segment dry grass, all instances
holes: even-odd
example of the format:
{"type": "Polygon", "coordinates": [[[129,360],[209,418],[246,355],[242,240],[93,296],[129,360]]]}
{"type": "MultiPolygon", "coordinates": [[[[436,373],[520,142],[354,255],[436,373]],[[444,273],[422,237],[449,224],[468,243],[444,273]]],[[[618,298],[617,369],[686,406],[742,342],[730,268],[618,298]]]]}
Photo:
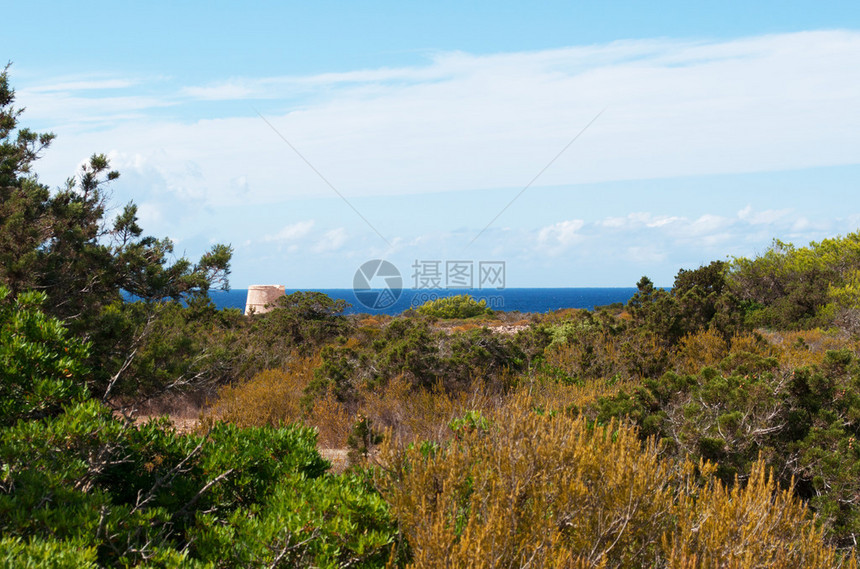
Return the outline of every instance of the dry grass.
{"type": "Polygon", "coordinates": [[[729,344],[715,330],[704,330],[694,334],[690,334],[681,339],[678,346],[674,351],[671,358],[675,369],[683,373],[696,374],[703,366],[716,367],[729,352],[729,344]]]}
{"type": "Polygon", "coordinates": [[[471,388],[455,393],[450,393],[438,386],[433,389],[413,388],[405,378],[396,378],[380,391],[364,392],[362,396],[362,413],[368,417],[380,428],[387,429],[391,435],[399,441],[417,439],[439,441],[448,439],[451,434],[448,426],[452,420],[471,410],[486,412],[500,405],[500,396],[490,391],[486,385],[480,382],[473,382],[471,388]]]}
{"type": "Polygon", "coordinates": [[[286,369],[272,369],[263,371],[247,381],[235,386],[226,386],[219,391],[218,398],[206,414],[210,418],[234,423],[240,426],[280,425],[299,421],[303,418],[301,401],[304,391],[314,376],[314,371],[320,364],[319,355],[305,357],[294,357],[286,369]]]}
{"type": "Polygon", "coordinates": [[[347,449],[319,448],[320,455],[331,463],[331,473],[338,474],[342,473],[348,469],[350,465],[347,449]]]}
{"type": "MultiPolygon", "coordinates": [[[[215,398],[213,391],[206,389],[199,389],[191,392],[169,392],[162,395],[133,405],[118,401],[112,401],[111,405],[117,409],[122,409],[130,415],[136,425],[140,425],[154,419],[167,418],[178,433],[190,433],[196,431],[201,418],[208,406],[211,400],[215,398]]],[[[122,411],[116,411],[117,417],[126,416],[122,411]]]]}
{"type": "MultiPolygon", "coordinates": [[[[435,448],[390,440],[381,449],[377,482],[409,541],[413,556],[411,567],[438,567],[442,559],[447,567],[667,567],[684,568],[727,567],[842,567],[834,550],[823,545],[820,531],[808,517],[805,507],[787,491],[778,489],[762,462],[758,462],[748,483],[728,489],[712,476],[716,467],[706,463],[676,462],[663,456],[660,447],[651,440],[642,445],[634,428],[615,423],[603,427],[590,425],[585,418],[534,413],[530,398],[521,393],[491,415],[489,428],[468,430],[450,444],[435,448]]],[[[852,558],[845,566],[857,567],[852,558]]]]}
{"type": "Polygon", "coordinates": [[[788,369],[806,366],[819,365],[823,362],[826,352],[830,350],[849,349],[856,355],[860,353],[860,342],[842,331],[824,331],[820,329],[790,332],[763,332],[762,334],[774,348],[781,364],[788,369]]]}
{"type": "Polygon", "coordinates": [[[615,381],[593,380],[575,384],[567,384],[548,381],[525,384],[519,387],[513,397],[525,397],[530,401],[532,408],[545,412],[568,412],[572,414],[593,407],[601,397],[612,397],[624,390],[628,391],[639,383],[634,380],[621,380],[615,381]]]}
{"type": "Polygon", "coordinates": [[[310,416],[306,418],[306,423],[316,427],[318,431],[318,444],[321,448],[330,449],[344,449],[347,445],[347,441],[355,419],[354,414],[350,413],[344,404],[338,401],[330,391],[323,396],[314,401],[313,407],[310,416]]]}
{"type": "Polygon", "coordinates": [[[386,324],[392,320],[391,316],[381,314],[379,315],[372,315],[367,314],[363,315],[356,316],[356,324],[360,327],[380,327],[386,324]]]}

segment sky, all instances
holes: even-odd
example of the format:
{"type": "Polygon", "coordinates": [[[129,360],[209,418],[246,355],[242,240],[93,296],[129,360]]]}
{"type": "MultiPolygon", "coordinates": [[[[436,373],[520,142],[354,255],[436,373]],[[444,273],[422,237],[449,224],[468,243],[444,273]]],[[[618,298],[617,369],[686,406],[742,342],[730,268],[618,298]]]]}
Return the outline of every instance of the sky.
{"type": "Polygon", "coordinates": [[[860,225],[860,11],[856,2],[607,2],[255,2],[251,7],[230,2],[18,2],[5,6],[0,56],[9,62],[23,126],[58,135],[35,167],[41,182],[57,188],[93,153],[105,153],[122,176],[110,185],[112,213],[134,200],[145,233],[174,240],[176,253],[195,259],[217,242],[233,246],[231,287],[279,283],[291,288],[350,288],[359,265],[371,259],[387,259],[400,270],[405,286],[412,286],[426,263],[505,263],[505,287],[633,286],[643,274],[666,287],[680,269],[764,252],[775,238],[798,245],[856,231],[860,225]]]}

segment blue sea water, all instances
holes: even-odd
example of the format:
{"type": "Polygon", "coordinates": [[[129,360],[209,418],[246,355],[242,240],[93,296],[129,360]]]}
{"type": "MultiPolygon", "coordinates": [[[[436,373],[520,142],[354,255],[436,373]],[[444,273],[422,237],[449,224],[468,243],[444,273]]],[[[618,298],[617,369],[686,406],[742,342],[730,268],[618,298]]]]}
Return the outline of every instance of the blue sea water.
{"type": "MultiPolygon", "coordinates": [[[[426,290],[404,289],[400,291],[364,291],[358,299],[353,289],[319,289],[331,298],[344,300],[351,305],[346,313],[398,314],[410,308],[416,307],[429,300],[460,294],[469,294],[479,300],[486,300],[488,306],[494,310],[542,313],[564,308],[579,308],[590,309],[618,302],[626,303],[638,289],[627,288],[508,288],[500,290],[485,289],[459,290],[426,290]],[[372,308],[375,298],[380,308],[372,308]]],[[[244,310],[247,294],[247,289],[236,289],[228,291],[210,291],[210,296],[218,308],[237,308],[244,310]]],[[[286,289],[287,294],[296,293],[298,289],[286,289]]]]}

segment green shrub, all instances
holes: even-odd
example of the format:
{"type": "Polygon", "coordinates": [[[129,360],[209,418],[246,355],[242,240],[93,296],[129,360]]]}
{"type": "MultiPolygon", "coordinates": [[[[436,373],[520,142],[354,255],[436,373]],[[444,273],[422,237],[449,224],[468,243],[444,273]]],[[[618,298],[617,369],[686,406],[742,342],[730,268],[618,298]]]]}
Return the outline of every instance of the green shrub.
{"type": "MultiPolygon", "coordinates": [[[[28,421],[0,431],[0,462],[4,466],[0,486],[0,529],[4,536],[35,544],[45,540],[59,552],[96,551],[99,566],[132,566],[147,563],[157,566],[190,566],[192,562],[213,563],[222,568],[272,565],[283,551],[280,563],[288,565],[337,566],[352,560],[359,566],[382,566],[399,535],[385,504],[375,491],[357,477],[337,477],[326,474],[329,464],[317,454],[315,432],[307,427],[269,428],[242,428],[223,423],[214,425],[206,437],[176,434],[165,422],[153,422],[136,428],[114,418],[109,410],[92,400],[69,408],[63,415],[41,421],[28,421]]],[[[27,545],[12,557],[26,559],[36,556],[35,546],[27,545]]],[[[82,553],[80,566],[93,555],[82,553]]]]}
{"type": "Polygon", "coordinates": [[[783,330],[806,329],[839,322],[850,330],[856,325],[857,298],[857,267],[860,260],[860,231],[845,236],[813,242],[804,248],[776,240],[764,254],[752,259],[740,258],[734,259],[727,277],[731,290],[746,306],[746,321],[753,326],[766,326],[783,330]]]}
{"type": "Polygon", "coordinates": [[[55,318],[47,316],[40,308],[46,297],[43,293],[30,292],[21,294],[12,302],[5,302],[10,292],[0,285],[0,426],[14,425],[17,421],[54,415],[60,412],[63,405],[73,400],[80,400],[86,396],[87,392],[84,382],[86,371],[83,362],[88,354],[89,345],[69,335],[62,322],[55,318]]]}
{"type": "Polygon", "coordinates": [[[379,495],[359,479],[327,476],[329,465],[316,450],[316,431],[303,426],[243,428],[224,423],[213,424],[205,435],[180,435],[164,419],[136,426],[118,417],[101,402],[88,398],[80,378],[87,345],[68,337],[62,323],[38,310],[41,295],[21,294],[13,306],[0,300],[0,404],[5,412],[0,427],[0,558],[3,567],[192,567],[197,566],[240,567],[281,564],[379,566],[389,559],[398,534],[379,495]]]}
{"type": "Polygon", "coordinates": [[[349,330],[349,323],[342,313],[349,305],[342,299],[335,300],[320,292],[306,292],[300,291],[278,299],[271,311],[254,317],[254,335],[258,341],[275,344],[281,344],[298,350],[305,354],[343,334],[349,330]]]}
{"type": "Polygon", "coordinates": [[[77,545],[72,542],[63,542],[55,540],[47,540],[35,539],[28,541],[18,538],[1,538],[0,543],[0,567],[4,568],[51,569],[97,569],[95,548],[77,545]]]}
{"type": "Polygon", "coordinates": [[[352,473],[337,477],[329,476],[311,479],[293,475],[282,478],[275,487],[269,500],[252,515],[246,511],[223,520],[209,514],[202,514],[193,547],[198,557],[218,563],[218,567],[357,567],[361,568],[384,567],[389,560],[396,562],[403,559],[404,551],[395,522],[389,513],[389,507],[370,485],[364,475],[352,473]]]}
{"type": "Polygon", "coordinates": [[[478,301],[469,295],[456,295],[429,301],[419,306],[417,310],[420,314],[437,318],[454,319],[463,319],[486,315],[490,315],[494,312],[487,307],[486,299],[478,301]]]}
{"type": "Polygon", "coordinates": [[[347,444],[349,448],[349,459],[352,464],[356,463],[363,458],[367,458],[372,448],[382,442],[383,436],[374,427],[373,422],[369,417],[359,414],[347,439],[347,444]]]}

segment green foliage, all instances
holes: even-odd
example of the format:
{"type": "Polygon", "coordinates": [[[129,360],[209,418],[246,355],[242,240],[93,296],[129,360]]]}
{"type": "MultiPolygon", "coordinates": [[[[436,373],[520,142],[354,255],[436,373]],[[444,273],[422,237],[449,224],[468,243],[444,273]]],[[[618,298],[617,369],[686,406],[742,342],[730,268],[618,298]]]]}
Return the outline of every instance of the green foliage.
{"type": "Polygon", "coordinates": [[[660,376],[669,364],[667,340],[646,326],[632,324],[620,317],[605,313],[580,313],[567,320],[552,326],[551,330],[556,334],[556,338],[545,351],[542,371],[546,376],[557,378],[568,383],[580,383],[584,381],[611,378],[639,378],[660,376]]]}
{"type": "Polygon", "coordinates": [[[684,336],[712,327],[728,338],[741,328],[740,305],[729,289],[726,279],[727,265],[719,260],[694,270],[680,270],[670,291],[656,288],[646,276],[637,283],[637,291],[628,303],[627,307],[637,327],[655,334],[669,346],[677,344],[684,336]]]}
{"type": "Polygon", "coordinates": [[[727,339],[742,328],[741,311],[738,300],[730,290],[727,278],[729,265],[722,261],[714,261],[695,270],[680,270],[676,276],[671,293],[676,300],[679,317],[679,326],[683,336],[707,329],[714,329],[727,339]]]}
{"type": "Polygon", "coordinates": [[[211,286],[227,286],[231,248],[219,244],[196,262],[174,257],[172,241],[144,236],[133,202],[108,221],[107,187],[119,178],[104,155],[94,154],[64,187],[52,193],[31,170],[54,136],[20,128],[6,69],[0,84],[0,565],[34,567],[316,567],[430,565],[602,567],[798,566],[835,567],[842,563],[823,542],[851,549],[860,533],[860,369],[857,341],[837,330],[787,333],[791,329],[834,324],[851,333],[860,329],[860,232],[799,248],[779,241],[761,257],[679,271],[671,290],[660,289],[644,276],[629,304],[596,311],[565,311],[538,318],[514,337],[470,321],[455,328],[435,320],[492,315],[486,304],[464,295],[436,300],[401,318],[365,318],[357,328],[343,314],[346,304],[319,293],[297,293],[282,298],[271,312],[246,318],[237,311],[218,311],[205,295],[211,286]],[[227,383],[215,414],[233,423],[205,421],[197,434],[178,434],[165,419],[136,426],[99,401],[133,403],[166,390],[227,383]],[[317,432],[298,423],[313,418],[330,445],[351,447],[354,462],[381,449],[381,469],[334,475],[317,451],[317,432]],[[738,334],[757,325],[781,331],[738,334]],[[798,497],[819,517],[811,519],[798,497]]]}
{"type": "Polygon", "coordinates": [[[810,328],[835,322],[841,323],[852,331],[857,321],[856,271],[860,261],[860,231],[846,236],[815,242],[801,248],[776,240],[765,254],[753,259],[739,258],[734,260],[728,277],[732,291],[745,305],[747,322],[755,326],[766,326],[785,330],[810,328]]]}
{"type": "Polygon", "coordinates": [[[595,408],[597,422],[605,423],[616,417],[623,417],[638,425],[643,436],[653,435],[661,438],[676,456],[700,457],[718,463],[717,475],[730,485],[736,476],[745,478],[760,455],[774,466],[782,485],[795,487],[796,494],[807,500],[822,519],[829,537],[841,545],[850,545],[860,529],[860,478],[860,450],[855,442],[860,435],[860,365],[852,351],[829,351],[821,365],[783,371],[777,359],[746,352],[732,352],[724,358],[717,368],[704,368],[696,375],[668,373],[657,379],[645,380],[642,386],[610,397],[601,398],[595,408]]]}
{"type": "Polygon", "coordinates": [[[643,277],[637,284],[637,291],[627,304],[625,311],[602,310],[595,312],[581,311],[570,313],[545,325],[551,339],[543,354],[541,371],[547,376],[573,382],[611,378],[636,379],[660,377],[670,366],[673,354],[680,345],[692,362],[697,362],[700,355],[695,349],[703,346],[701,334],[715,334],[704,343],[723,343],[741,328],[740,308],[726,285],[724,263],[715,262],[695,270],[681,270],[676,277],[674,287],[669,291],[655,287],[650,279],[643,277]]]}
{"type": "Polygon", "coordinates": [[[70,337],[61,322],[39,311],[44,294],[24,293],[13,304],[5,301],[8,291],[0,289],[0,355],[3,421],[0,425],[0,526],[3,566],[136,566],[189,567],[209,564],[230,567],[269,563],[334,566],[349,562],[361,566],[379,566],[389,559],[398,532],[381,498],[358,478],[335,478],[325,474],[330,465],[316,451],[316,432],[303,426],[244,428],[224,423],[214,424],[205,435],[178,435],[165,420],[134,427],[96,400],[88,399],[80,377],[88,346],[70,337]]]}
{"type": "Polygon", "coordinates": [[[594,331],[600,329],[600,324],[589,311],[588,312],[577,313],[575,317],[550,325],[545,328],[551,339],[548,346],[564,344],[570,341],[594,331]]]}
{"type": "Polygon", "coordinates": [[[492,315],[493,311],[487,307],[486,299],[478,301],[469,295],[465,294],[440,298],[426,302],[417,308],[418,313],[426,316],[449,319],[464,319],[487,315],[492,315]]]}
{"type": "Polygon", "coordinates": [[[362,458],[367,458],[372,448],[383,441],[383,436],[374,427],[371,419],[363,415],[359,415],[354,423],[347,440],[347,444],[350,450],[349,453],[350,462],[356,463],[362,458]]]}
{"type": "Polygon", "coordinates": [[[107,395],[116,379],[131,383],[153,380],[136,375],[127,363],[136,358],[150,331],[151,314],[114,338],[101,334],[107,321],[115,320],[114,307],[130,294],[152,306],[166,299],[174,300],[203,295],[214,285],[226,287],[232,248],[217,244],[195,264],[183,257],[175,259],[171,240],[144,236],[137,222],[137,207],[130,202],[114,220],[107,219],[107,187],[120,177],[103,154],[95,154],[55,193],[39,182],[32,170],[33,165],[55,137],[51,134],[37,134],[18,125],[22,110],[14,107],[14,91],[8,86],[8,65],[0,75],[0,283],[16,295],[30,289],[46,292],[43,308],[47,314],[63,319],[73,334],[87,339],[100,334],[99,341],[92,344],[90,364],[96,377],[92,385],[100,396],[107,395]]]}
{"type": "Polygon", "coordinates": [[[46,217],[47,211],[46,203],[49,198],[49,191],[46,186],[39,184],[31,169],[33,163],[54,138],[54,134],[39,134],[25,128],[18,128],[18,119],[23,110],[14,108],[15,93],[8,83],[8,64],[0,73],[0,283],[4,283],[16,294],[33,286],[39,276],[30,270],[38,254],[38,248],[43,242],[49,230],[46,217]]]}
{"type": "Polygon", "coordinates": [[[0,460],[3,466],[3,477],[0,489],[0,525],[4,535],[75,540],[94,546],[93,536],[99,533],[99,510],[108,505],[108,498],[96,484],[96,479],[106,466],[120,458],[113,453],[120,446],[123,425],[111,417],[108,411],[95,402],[91,401],[70,407],[65,413],[38,421],[24,421],[0,431],[0,460]]]}
{"type": "Polygon", "coordinates": [[[525,363],[524,354],[513,339],[500,336],[486,329],[478,329],[448,334],[434,329],[424,320],[412,318],[399,318],[386,325],[379,334],[364,337],[361,344],[356,337],[342,346],[326,346],[321,352],[322,362],[316,373],[315,379],[308,388],[309,401],[331,389],[341,402],[353,398],[361,387],[383,386],[393,379],[401,377],[417,388],[432,388],[441,382],[446,390],[455,391],[463,388],[476,378],[498,379],[509,370],[521,370],[525,363]]]}
{"type": "Polygon", "coordinates": [[[87,394],[84,382],[86,371],[83,362],[88,354],[88,345],[69,335],[62,322],[43,313],[41,307],[45,300],[45,293],[22,293],[12,302],[8,302],[9,290],[0,285],[0,426],[10,426],[18,421],[56,415],[68,401],[83,399],[87,394]]]}
{"type": "Polygon", "coordinates": [[[853,270],[846,273],[840,282],[831,283],[828,295],[831,302],[821,310],[823,315],[831,317],[837,325],[853,333],[860,331],[860,270],[853,270]]]}
{"type": "Polygon", "coordinates": [[[53,540],[34,539],[27,542],[20,538],[0,538],[0,567],[7,568],[46,569],[97,569],[95,547],[82,547],[72,543],[53,540]]]}
{"type": "Polygon", "coordinates": [[[525,361],[525,368],[530,370],[533,365],[540,363],[543,359],[545,350],[555,341],[553,334],[546,326],[538,325],[531,325],[517,332],[514,338],[514,343],[517,349],[522,355],[525,361]]]}
{"type": "Polygon", "coordinates": [[[226,567],[270,566],[287,567],[384,567],[389,560],[403,559],[402,545],[398,552],[398,533],[387,504],[369,485],[361,474],[347,474],[337,478],[328,476],[312,479],[288,475],[277,483],[268,502],[253,515],[233,515],[225,524],[210,515],[200,516],[201,530],[193,547],[201,558],[213,560],[226,567]]]}
{"type": "Polygon", "coordinates": [[[476,378],[491,378],[502,381],[500,387],[505,388],[504,381],[507,372],[524,369],[525,358],[516,341],[484,328],[450,335],[450,344],[445,345],[445,350],[450,353],[446,363],[449,371],[443,376],[458,378],[462,384],[476,378]]]}
{"type": "Polygon", "coordinates": [[[470,410],[462,417],[452,420],[449,424],[449,428],[454,432],[456,437],[459,438],[467,433],[478,432],[485,433],[489,432],[490,422],[480,411],[470,410]]]}
{"type": "MultiPolygon", "coordinates": [[[[0,431],[0,458],[3,466],[0,481],[0,528],[5,536],[55,543],[60,551],[76,548],[98,551],[98,563],[103,566],[127,566],[145,562],[173,566],[198,561],[233,567],[271,563],[280,557],[283,564],[333,566],[352,558],[379,567],[389,556],[398,532],[379,496],[358,478],[336,478],[325,474],[329,465],[316,452],[314,431],[303,427],[242,429],[228,424],[216,424],[205,437],[177,435],[163,423],[152,423],[136,428],[114,418],[106,408],[93,401],[71,407],[55,418],[23,422],[0,431]]],[[[32,547],[17,554],[16,558],[33,554],[32,547]]]]}
{"type": "Polygon", "coordinates": [[[94,369],[91,380],[92,390],[103,397],[108,396],[133,397],[138,400],[172,389],[230,383],[246,373],[253,365],[253,354],[245,351],[248,339],[246,333],[247,323],[238,310],[218,310],[207,297],[193,297],[184,305],[176,301],[151,303],[118,301],[104,307],[96,320],[97,326],[90,334],[93,344],[101,347],[90,360],[94,369]]]}
{"type": "Polygon", "coordinates": [[[655,333],[669,343],[680,338],[683,334],[679,323],[680,316],[677,312],[676,303],[671,293],[661,288],[657,288],[648,277],[644,276],[637,282],[637,291],[628,302],[627,307],[635,324],[642,329],[655,333]]]}
{"type": "MultiPolygon", "coordinates": [[[[278,299],[271,311],[254,317],[254,321],[251,331],[253,342],[267,348],[266,353],[280,351],[281,355],[294,350],[306,355],[315,351],[321,346],[350,331],[349,323],[342,314],[349,305],[342,299],[335,300],[320,292],[307,292],[299,291],[278,299]]],[[[274,361],[265,361],[263,367],[273,367],[274,361]]]]}
{"type": "Polygon", "coordinates": [[[365,358],[377,364],[368,367],[378,370],[369,378],[373,381],[381,382],[401,374],[407,375],[414,384],[427,386],[433,384],[437,377],[443,376],[444,356],[441,349],[442,340],[441,333],[433,330],[424,322],[402,319],[393,322],[384,328],[382,336],[371,343],[371,349],[365,358]]]}

